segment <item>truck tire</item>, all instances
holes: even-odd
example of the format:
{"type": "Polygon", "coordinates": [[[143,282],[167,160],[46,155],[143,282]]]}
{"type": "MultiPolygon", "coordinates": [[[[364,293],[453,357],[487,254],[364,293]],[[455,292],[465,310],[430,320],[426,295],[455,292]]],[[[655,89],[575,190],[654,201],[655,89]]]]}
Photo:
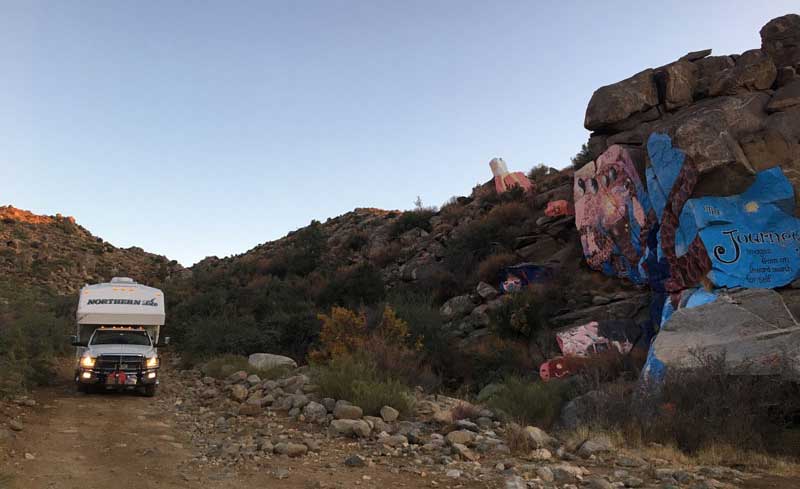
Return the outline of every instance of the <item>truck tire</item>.
{"type": "Polygon", "coordinates": [[[79,393],[88,394],[90,393],[90,387],[92,387],[88,384],[81,383],[77,383],[77,390],[79,393]]]}
{"type": "Polygon", "coordinates": [[[156,393],[157,389],[157,385],[155,384],[145,385],[143,392],[144,396],[149,397],[154,397],[156,393]]]}

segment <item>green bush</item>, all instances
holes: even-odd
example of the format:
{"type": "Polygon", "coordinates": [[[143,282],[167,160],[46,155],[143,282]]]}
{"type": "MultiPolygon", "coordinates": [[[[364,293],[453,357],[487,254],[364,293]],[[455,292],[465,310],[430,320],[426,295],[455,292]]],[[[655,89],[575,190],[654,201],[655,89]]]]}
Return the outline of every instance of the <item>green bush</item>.
{"type": "Polygon", "coordinates": [[[388,405],[396,409],[403,415],[408,415],[413,408],[414,398],[409,388],[397,380],[390,377],[388,372],[379,372],[377,368],[365,359],[348,356],[344,356],[335,359],[324,365],[316,365],[312,371],[313,379],[318,386],[320,395],[340,400],[346,400],[362,408],[367,415],[378,415],[382,406],[388,405]]]}
{"type": "Polygon", "coordinates": [[[56,361],[69,351],[68,335],[72,332],[72,320],[58,315],[60,302],[46,295],[33,300],[13,300],[7,305],[0,308],[0,397],[5,396],[39,385],[51,383],[56,376],[56,361]]]}
{"type": "Polygon", "coordinates": [[[369,263],[339,269],[331,279],[320,295],[319,304],[326,306],[337,305],[353,309],[363,305],[372,305],[382,300],[385,296],[385,288],[380,271],[369,263]]]}
{"type": "Polygon", "coordinates": [[[569,399],[572,392],[570,384],[561,381],[541,382],[535,382],[523,377],[511,376],[506,378],[494,395],[489,398],[488,403],[491,408],[502,412],[511,418],[521,423],[532,424],[541,427],[549,427],[557,421],[563,406],[569,399]]]}

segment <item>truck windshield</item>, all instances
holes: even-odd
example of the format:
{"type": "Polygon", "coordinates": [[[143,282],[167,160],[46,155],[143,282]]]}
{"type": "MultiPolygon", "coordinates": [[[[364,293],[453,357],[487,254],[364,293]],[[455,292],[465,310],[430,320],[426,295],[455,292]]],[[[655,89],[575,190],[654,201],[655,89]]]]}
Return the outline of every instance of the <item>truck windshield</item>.
{"type": "Polygon", "coordinates": [[[91,345],[110,345],[114,344],[135,345],[150,346],[151,342],[149,337],[145,331],[117,330],[97,330],[92,338],[91,345]]]}

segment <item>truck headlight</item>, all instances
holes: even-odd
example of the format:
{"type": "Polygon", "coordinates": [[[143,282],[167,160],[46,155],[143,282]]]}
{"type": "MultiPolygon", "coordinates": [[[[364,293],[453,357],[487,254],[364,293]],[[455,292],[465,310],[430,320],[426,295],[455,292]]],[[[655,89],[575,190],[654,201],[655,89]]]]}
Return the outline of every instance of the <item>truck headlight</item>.
{"type": "Polygon", "coordinates": [[[80,363],[81,366],[87,368],[92,368],[95,364],[95,358],[90,356],[83,356],[80,363]]]}
{"type": "Polygon", "coordinates": [[[159,363],[159,360],[157,356],[153,356],[153,357],[147,359],[146,363],[146,367],[149,368],[154,368],[158,367],[159,363]]]}

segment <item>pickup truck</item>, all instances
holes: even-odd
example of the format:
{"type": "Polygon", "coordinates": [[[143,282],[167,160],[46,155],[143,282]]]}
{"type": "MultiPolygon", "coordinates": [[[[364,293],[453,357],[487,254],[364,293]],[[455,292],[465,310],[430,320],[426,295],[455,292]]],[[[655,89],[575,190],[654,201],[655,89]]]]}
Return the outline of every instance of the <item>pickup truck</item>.
{"type": "Polygon", "coordinates": [[[154,396],[160,381],[159,373],[160,361],[158,349],[169,343],[169,338],[164,338],[164,343],[159,343],[160,328],[164,323],[164,297],[161,290],[139,284],[128,278],[116,277],[108,283],[84,286],[80,294],[77,315],[77,335],[73,337],[72,343],[76,348],[75,382],[79,391],[88,393],[96,389],[109,390],[138,390],[147,396],[154,396]]]}

